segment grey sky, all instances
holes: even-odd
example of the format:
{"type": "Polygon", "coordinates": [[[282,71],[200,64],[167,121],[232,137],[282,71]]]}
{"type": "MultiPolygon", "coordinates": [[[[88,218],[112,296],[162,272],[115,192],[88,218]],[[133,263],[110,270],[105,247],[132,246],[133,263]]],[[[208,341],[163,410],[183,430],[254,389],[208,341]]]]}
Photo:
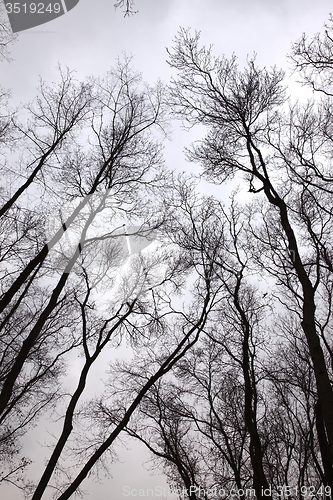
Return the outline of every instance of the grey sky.
{"type": "MultiPolygon", "coordinates": [[[[290,50],[291,43],[305,31],[310,36],[321,29],[332,8],[330,0],[232,0],[136,0],[137,15],[124,18],[121,10],[114,11],[114,0],[80,0],[79,4],[67,14],[47,24],[19,33],[18,41],[10,50],[13,61],[0,63],[0,85],[12,89],[13,103],[23,102],[33,99],[40,75],[45,81],[50,82],[57,77],[56,67],[59,62],[78,72],[78,78],[91,74],[101,75],[113,65],[117,56],[123,51],[134,56],[133,66],[143,73],[144,79],[152,83],[158,78],[167,80],[172,73],[166,63],[166,47],[172,45],[172,40],[180,26],[201,30],[203,43],[213,43],[215,54],[224,53],[229,56],[234,52],[243,62],[247,55],[256,52],[259,65],[275,65],[288,69],[285,56],[290,50]]],[[[121,450],[120,457],[124,462],[115,465],[111,471],[113,478],[103,480],[104,484],[92,484],[88,479],[82,488],[89,493],[86,498],[97,500],[126,499],[122,494],[122,487],[127,485],[133,488],[147,488],[151,485],[165,485],[163,476],[152,477],[142,466],[142,460],[147,459],[147,455],[141,445],[133,444],[130,450],[121,450]]],[[[184,144],[189,142],[189,137],[177,127],[173,140],[166,148],[166,159],[169,167],[185,170],[182,152],[184,144]]],[[[45,439],[38,429],[25,440],[27,449],[39,453],[40,465],[44,461],[37,442],[38,435],[42,443],[45,439]]],[[[21,500],[23,494],[12,487],[1,492],[1,498],[8,500],[21,500]]],[[[44,419],[40,428],[44,431],[48,421],[44,419]]],[[[95,381],[100,377],[95,373],[95,381]]],[[[197,137],[194,131],[191,137],[197,137]]]]}

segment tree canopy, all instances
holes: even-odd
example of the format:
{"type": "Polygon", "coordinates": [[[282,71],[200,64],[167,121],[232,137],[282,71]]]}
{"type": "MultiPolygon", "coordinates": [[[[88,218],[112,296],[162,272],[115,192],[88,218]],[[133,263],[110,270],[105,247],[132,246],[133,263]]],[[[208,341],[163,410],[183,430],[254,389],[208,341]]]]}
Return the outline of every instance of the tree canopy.
{"type": "MultiPolygon", "coordinates": [[[[333,30],[332,18],[324,33],[308,40],[305,34],[293,46],[290,58],[304,85],[311,87],[314,96],[303,104],[287,96],[284,71],[259,67],[253,57],[242,68],[235,57],[215,56],[212,47],[201,46],[200,33],[181,28],[168,52],[168,62],[176,76],[167,84],[147,85],[125,55],[103,76],[78,80],[74,71],[60,65],[56,82],[40,81],[35,100],[20,113],[8,105],[8,92],[1,92],[0,159],[2,182],[0,194],[0,483],[16,485],[31,500],[43,499],[52,489],[56,500],[66,500],[83,491],[85,477],[111,472],[117,440],[130,436],[145,444],[151,455],[151,465],[164,471],[172,487],[185,492],[188,499],[245,498],[332,499],[333,480],[333,348],[332,339],[333,255],[332,112],[333,30]],[[235,177],[240,184],[228,200],[200,192],[200,182],[190,173],[181,175],[165,166],[163,151],[166,126],[179,119],[185,127],[204,126],[206,135],[187,150],[187,160],[200,165],[203,178],[222,187],[235,177]],[[55,429],[38,481],[28,478],[32,457],[22,447],[22,438],[40,424],[45,417],[55,429]],[[241,199],[245,189],[252,199],[241,199]]],[[[119,2],[115,5],[131,13],[135,2],[119,2]]],[[[7,57],[8,36],[3,43],[3,57],[7,57]]]]}

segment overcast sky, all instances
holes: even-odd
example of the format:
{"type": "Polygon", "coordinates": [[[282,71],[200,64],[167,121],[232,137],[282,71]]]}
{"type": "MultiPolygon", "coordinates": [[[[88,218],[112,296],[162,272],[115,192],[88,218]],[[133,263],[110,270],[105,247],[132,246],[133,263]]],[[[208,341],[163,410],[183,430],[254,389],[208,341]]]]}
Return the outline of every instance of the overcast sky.
{"type": "MultiPolygon", "coordinates": [[[[124,52],[134,55],[134,67],[143,72],[144,79],[152,83],[158,78],[166,81],[172,73],[166,63],[166,47],[170,47],[179,26],[200,30],[202,34],[202,41],[207,44],[212,43],[216,54],[223,53],[229,56],[234,52],[243,62],[247,55],[256,51],[258,63],[265,66],[276,65],[288,69],[285,57],[294,41],[305,31],[310,36],[321,30],[332,8],[331,1],[323,0],[137,0],[136,5],[138,13],[131,17],[124,18],[121,10],[114,11],[114,0],[80,0],[79,4],[65,15],[47,24],[19,33],[18,41],[10,50],[13,61],[0,63],[1,85],[12,89],[14,103],[24,102],[33,98],[40,77],[49,82],[56,78],[56,67],[59,62],[77,70],[78,76],[101,75],[113,65],[117,56],[124,52]]],[[[97,500],[126,499],[122,494],[122,487],[128,485],[134,488],[146,488],[152,485],[164,485],[163,476],[151,478],[142,465],[142,460],[147,457],[140,445],[133,445],[130,450],[121,452],[122,463],[115,465],[111,471],[114,477],[98,485],[86,482],[83,487],[88,493],[87,498],[97,500]]],[[[170,167],[184,169],[181,150],[188,139],[178,131],[174,136],[174,142],[167,146],[167,159],[170,167]]],[[[0,497],[9,500],[19,500],[24,497],[16,489],[10,489],[0,497]]],[[[36,434],[27,441],[29,449],[37,449],[36,434]]]]}

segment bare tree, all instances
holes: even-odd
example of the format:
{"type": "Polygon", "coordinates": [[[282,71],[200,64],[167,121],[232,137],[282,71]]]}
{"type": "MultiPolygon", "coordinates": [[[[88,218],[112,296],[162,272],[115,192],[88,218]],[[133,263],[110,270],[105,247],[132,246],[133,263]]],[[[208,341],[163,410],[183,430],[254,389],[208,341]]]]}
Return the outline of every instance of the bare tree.
{"type": "Polygon", "coordinates": [[[0,218],[6,213],[39,176],[40,182],[42,170],[56,162],[64,141],[73,139],[73,132],[77,132],[84,125],[91,110],[93,98],[91,85],[87,83],[76,83],[73,72],[59,67],[60,83],[49,86],[41,80],[35,106],[28,106],[29,121],[26,126],[15,123],[16,128],[21,137],[27,139],[26,147],[30,154],[26,161],[25,169],[33,170],[23,184],[12,194],[0,210],[0,218]]]}
{"type": "MultiPolygon", "coordinates": [[[[133,234],[144,235],[160,222],[160,216],[150,205],[147,195],[163,184],[163,173],[156,168],[161,165],[160,147],[149,133],[149,128],[162,123],[161,104],[161,86],[155,89],[140,87],[140,77],[132,73],[127,62],[110,72],[105,79],[75,86],[70,72],[62,73],[60,86],[56,88],[42,84],[41,95],[37,100],[38,112],[31,107],[32,121],[26,129],[20,128],[22,148],[30,141],[35,165],[33,173],[14,195],[3,214],[1,258],[2,287],[1,346],[1,416],[3,443],[8,442],[26,428],[46,406],[50,406],[58,395],[59,387],[56,381],[63,372],[63,360],[70,351],[82,346],[82,332],[76,327],[85,321],[76,290],[80,285],[75,276],[81,276],[80,261],[84,268],[95,259],[96,272],[89,267],[90,279],[97,282],[106,271],[121,263],[124,257],[119,258],[124,246],[117,250],[111,243],[116,240],[124,242],[127,237],[123,226],[133,227],[133,219],[142,221],[133,234]],[[40,211],[44,208],[44,214],[32,207],[25,207],[22,195],[32,183],[42,182],[40,211]],[[68,247],[60,266],[54,255],[73,220],[71,231],[79,233],[78,240],[68,247]],[[46,239],[45,226],[53,212],[44,205],[43,197],[54,206],[52,211],[67,210],[68,216],[65,221],[53,217],[56,225],[50,231],[50,241],[46,239]],[[89,115],[91,137],[83,141],[83,135],[76,135],[73,126],[82,120],[86,124],[89,115]],[[64,134],[69,138],[66,152],[62,151],[64,134]],[[99,216],[101,229],[97,235],[94,226],[99,216]],[[99,257],[96,262],[93,246],[99,247],[99,257]],[[109,219],[103,222],[102,214],[107,211],[109,219]],[[93,100],[95,107],[93,113],[89,105],[93,100]],[[149,220],[148,227],[144,223],[144,219],[149,220]]],[[[109,323],[105,320],[103,333],[109,323]]]]}
{"type": "MultiPolygon", "coordinates": [[[[284,251],[278,239],[270,240],[271,256],[266,248],[255,246],[258,241],[266,241],[269,235],[263,230],[254,234],[254,207],[243,210],[233,202],[229,214],[214,197],[202,201],[189,185],[180,183],[178,196],[173,195],[171,203],[176,207],[178,216],[170,231],[172,238],[190,254],[193,264],[199,263],[202,255],[207,261],[214,262],[214,284],[220,283],[221,298],[216,309],[211,310],[201,340],[180,362],[171,380],[161,380],[160,384],[143,399],[137,415],[127,428],[128,433],[145,444],[155,458],[154,466],[163,466],[171,484],[179,490],[186,490],[188,498],[215,498],[219,490],[221,498],[229,498],[231,491],[237,490],[241,498],[247,495],[246,491],[263,498],[285,494],[292,499],[300,499],[307,495],[330,498],[331,477],[326,436],[320,411],[312,364],[306,340],[299,332],[301,309],[291,293],[290,298],[274,292],[262,294],[259,288],[247,282],[260,259],[261,252],[265,254],[264,260],[275,276],[280,262],[282,271],[284,259],[279,259],[279,253],[284,251]]],[[[279,274],[281,283],[287,288],[287,270],[279,274]]],[[[272,224],[264,213],[260,213],[267,226],[272,224]]]]}
{"type": "Polygon", "coordinates": [[[320,92],[328,96],[332,96],[332,79],[333,57],[332,46],[333,42],[332,35],[332,24],[333,20],[332,15],[330,15],[328,24],[325,24],[325,31],[322,36],[319,32],[310,41],[304,32],[302,36],[298,41],[293,44],[290,58],[294,67],[300,74],[304,83],[312,88],[315,92],[320,92]]]}
{"type": "MultiPolygon", "coordinates": [[[[33,174],[11,198],[1,217],[13,235],[10,243],[3,241],[2,267],[3,277],[0,372],[1,376],[0,410],[4,455],[11,444],[36,421],[43,409],[62,408],[62,427],[37,486],[29,486],[33,500],[41,499],[49,486],[56,487],[62,500],[73,495],[90,472],[103,458],[127,424],[142,399],[160,378],[166,375],[197,341],[207,319],[208,312],[215,304],[217,291],[210,284],[213,263],[202,261],[196,287],[201,291],[188,311],[177,310],[171,305],[168,294],[181,290],[189,265],[186,257],[165,246],[168,241],[160,232],[161,246],[146,256],[140,250],[147,247],[163,224],[175,215],[158,201],[169,179],[163,168],[160,145],[152,130],[163,130],[164,112],[162,103],[163,89],[159,83],[154,89],[141,83],[141,77],[130,69],[129,61],[124,61],[102,79],[92,78],[83,86],[74,84],[70,73],[61,73],[61,85],[56,89],[43,83],[41,96],[37,101],[38,112],[30,106],[33,119],[26,129],[22,126],[19,130],[22,144],[33,142],[31,153],[36,165],[33,174]],[[137,351],[136,369],[127,370],[132,390],[126,402],[122,397],[116,420],[97,434],[94,447],[82,440],[72,450],[74,436],[90,417],[85,415],[80,404],[92,368],[107,347],[118,345],[125,336],[137,351]],[[63,375],[72,352],[81,354],[83,362],[76,386],[66,395],[63,375]],[[24,198],[33,184],[35,196],[41,196],[40,216],[34,207],[24,207],[24,198]],[[66,475],[61,475],[60,485],[53,481],[61,469],[64,456],[74,463],[71,478],[66,482],[66,475]],[[39,153],[44,146],[47,157],[41,160],[39,153]],[[146,376],[136,384],[137,371],[146,376]],[[78,106],[77,112],[70,102],[73,96],[78,106]]],[[[8,475],[5,471],[1,480],[10,481],[15,475],[15,463],[8,475]]],[[[98,415],[96,403],[91,400],[90,411],[98,415]]],[[[111,406],[120,404],[116,392],[111,406]]]]}
{"type": "Polygon", "coordinates": [[[299,494],[295,494],[295,498],[299,498],[309,485],[313,486],[314,492],[321,491],[323,496],[332,497],[324,487],[331,485],[330,472],[326,467],[325,461],[320,462],[320,436],[316,431],[316,407],[317,397],[312,367],[307,345],[304,338],[299,334],[299,326],[298,321],[292,314],[281,318],[277,325],[281,334],[271,357],[267,362],[266,367],[267,373],[266,378],[268,382],[266,388],[268,405],[265,422],[264,441],[268,460],[274,465],[269,472],[271,484],[277,488],[279,484],[287,484],[292,485],[298,489],[299,494]]]}
{"type": "Polygon", "coordinates": [[[262,329],[264,306],[260,301],[253,288],[245,284],[245,275],[249,264],[240,214],[236,205],[232,204],[229,216],[219,202],[211,198],[201,201],[190,186],[182,183],[178,186],[179,198],[174,196],[170,202],[177,206],[178,222],[170,227],[171,237],[190,254],[194,266],[199,266],[202,260],[212,264],[216,273],[210,279],[219,290],[219,299],[217,308],[211,311],[204,331],[207,338],[195,350],[191,350],[175,371],[177,386],[161,381],[162,388],[149,395],[141,411],[145,420],[142,426],[140,416],[136,430],[130,428],[128,432],[146,443],[149,449],[171,466],[170,481],[176,468],[190,499],[198,490],[210,490],[212,496],[215,485],[229,493],[236,484],[239,491],[246,485],[252,488],[258,498],[267,497],[269,488],[264,462],[264,453],[259,430],[260,410],[260,371],[258,367],[259,333],[262,329]],[[196,439],[195,434],[202,436],[196,439]]]}
{"type": "Polygon", "coordinates": [[[116,9],[119,8],[125,8],[124,13],[125,17],[126,16],[132,15],[138,12],[134,10],[135,6],[135,1],[133,0],[119,0],[121,1],[117,1],[114,5],[116,9]]]}
{"type": "MultiPolygon", "coordinates": [[[[126,326],[137,346],[137,354],[129,367],[124,362],[120,369],[120,377],[115,376],[115,371],[113,367],[108,391],[99,399],[92,403],[87,414],[94,422],[94,429],[99,427],[99,431],[93,433],[98,438],[93,450],[85,453],[83,466],[76,476],[70,480],[68,487],[64,489],[58,500],[63,500],[68,498],[74,493],[91,470],[109,449],[119,435],[126,427],[141,401],[161,378],[171,371],[174,367],[198,340],[207,320],[209,310],[214,307],[215,299],[214,289],[207,283],[201,283],[203,295],[201,299],[195,302],[188,313],[173,311],[169,306],[161,317],[161,307],[155,312],[159,315],[150,317],[151,313],[145,313],[140,298],[133,308],[133,313],[144,319],[144,331],[150,331],[145,342],[142,333],[142,327],[132,320],[126,326]],[[162,320],[163,316],[170,316],[170,321],[162,320]],[[128,388],[126,397],[124,388],[128,388]]],[[[158,299],[159,290],[154,288],[150,292],[153,306],[158,299]]],[[[41,498],[37,491],[33,498],[41,498]]]]}
{"type": "MultiPolygon", "coordinates": [[[[249,183],[249,191],[255,194],[261,193],[270,206],[270,212],[275,220],[274,231],[278,231],[285,254],[285,260],[291,267],[302,316],[301,325],[307,340],[315,374],[319,403],[321,407],[330,450],[331,462],[333,464],[333,395],[328,368],[316,323],[316,308],[319,300],[318,291],[319,278],[316,266],[309,267],[298,233],[297,224],[291,206],[296,197],[300,198],[299,191],[293,189],[288,177],[291,171],[290,162],[296,171],[296,164],[276,154],[275,137],[282,138],[280,117],[284,108],[283,73],[274,68],[270,71],[258,68],[254,60],[250,60],[244,70],[238,69],[235,58],[230,59],[213,57],[211,48],[199,48],[199,34],[192,35],[182,29],[177,37],[175,47],[170,53],[170,65],[179,71],[179,77],[171,84],[170,97],[176,113],[191,125],[201,123],[208,127],[208,135],[189,152],[189,158],[202,164],[205,176],[214,182],[221,183],[241,173],[249,183]]],[[[311,230],[303,223],[302,230],[311,237],[311,230]]],[[[287,141],[289,120],[286,115],[285,141],[287,141]]],[[[306,178],[304,178],[304,189],[308,191],[306,178]]],[[[276,237],[270,232],[270,240],[276,237]]]]}
{"type": "MultiPolygon", "coordinates": [[[[36,422],[43,411],[60,411],[61,425],[37,484],[28,486],[33,500],[40,500],[53,487],[57,500],[66,500],[79,490],[86,477],[101,466],[109,469],[115,442],[124,432],[144,442],[168,475],[171,485],[185,488],[189,500],[216,498],[217,488],[226,499],[235,488],[245,500],[247,488],[259,498],[275,498],[284,483],[295,488],[287,497],[297,500],[306,496],[309,483],[315,487],[315,498],[331,498],[333,454],[332,330],[332,179],[330,168],[332,153],[330,57],[330,28],[323,41],[319,34],[311,45],[305,39],[294,46],[294,61],[320,97],[301,105],[286,102],[281,71],[258,68],[254,59],[240,69],[235,58],[214,58],[211,48],[199,48],[199,35],[181,30],[170,53],[170,64],[180,72],[165,97],[163,85],[146,86],[126,58],[103,77],[77,82],[71,71],[60,69],[60,84],[50,86],[42,81],[36,101],[27,107],[28,120],[20,122],[3,95],[0,125],[0,148],[7,158],[1,167],[7,184],[1,193],[0,270],[1,276],[0,323],[0,455],[4,458],[0,479],[22,487],[22,470],[29,464],[29,457],[20,457],[19,438],[36,422]],[[255,201],[240,207],[233,197],[228,210],[215,197],[199,197],[193,182],[170,174],[163,167],[162,146],[156,135],[164,131],[167,104],[186,125],[204,124],[208,135],[188,150],[188,159],[201,163],[206,178],[220,184],[235,176],[244,178],[255,201]],[[86,387],[105,350],[121,345],[126,340],[133,356],[130,362],[112,362],[104,392],[85,400],[86,387]],[[65,368],[75,354],[82,361],[73,387],[66,387],[65,368]],[[271,289],[264,293],[252,277],[265,278],[271,289]]],[[[126,7],[126,14],[133,10],[133,2],[117,2],[116,7],[126,7]]]]}
{"type": "Polygon", "coordinates": [[[9,53],[9,49],[10,45],[16,41],[18,35],[14,35],[10,26],[8,19],[4,2],[1,2],[0,5],[0,61],[4,60],[9,61],[10,59],[9,53]]]}

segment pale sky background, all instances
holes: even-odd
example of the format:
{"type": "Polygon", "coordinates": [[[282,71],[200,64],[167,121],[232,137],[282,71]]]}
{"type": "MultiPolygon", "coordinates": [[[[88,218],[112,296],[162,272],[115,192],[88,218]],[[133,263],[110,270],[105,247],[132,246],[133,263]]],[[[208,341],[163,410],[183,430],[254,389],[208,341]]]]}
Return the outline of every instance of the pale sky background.
{"type": "MultiPolygon", "coordinates": [[[[92,74],[103,75],[115,62],[116,57],[123,51],[134,56],[133,66],[142,72],[145,80],[152,84],[158,77],[166,82],[172,73],[165,62],[167,56],[165,48],[170,46],[179,26],[201,30],[203,43],[214,44],[214,54],[224,53],[229,57],[234,51],[242,63],[248,54],[257,53],[257,60],[260,65],[284,67],[288,72],[288,64],[285,57],[290,51],[291,45],[304,31],[310,36],[321,30],[332,9],[332,1],[324,0],[215,0],[136,0],[136,8],[139,12],[131,17],[124,18],[121,10],[114,10],[114,0],[80,0],[79,4],[67,14],[47,24],[19,33],[18,41],[11,49],[12,63],[0,62],[0,85],[12,89],[13,104],[33,99],[40,75],[47,83],[56,78],[56,67],[59,62],[76,70],[78,78],[92,74]]],[[[99,500],[119,500],[132,497],[123,497],[122,488],[127,485],[137,489],[166,484],[164,476],[151,476],[141,464],[148,456],[144,448],[134,443],[130,445],[130,449],[120,451],[121,462],[111,468],[113,479],[105,479],[102,484],[92,483],[88,480],[82,485],[87,494],[84,498],[99,500]]],[[[184,161],[182,152],[184,145],[188,145],[191,138],[199,138],[194,130],[190,135],[177,128],[172,141],[166,145],[166,159],[168,167],[183,170],[190,168],[184,161]]],[[[47,419],[43,419],[37,430],[25,440],[29,452],[36,451],[42,463],[43,452],[39,451],[37,440],[44,441],[47,419]]],[[[14,488],[3,488],[0,497],[5,500],[22,500],[23,494],[14,488]]],[[[75,377],[75,366],[70,375],[75,377]]],[[[47,500],[52,496],[46,495],[47,500]]]]}

